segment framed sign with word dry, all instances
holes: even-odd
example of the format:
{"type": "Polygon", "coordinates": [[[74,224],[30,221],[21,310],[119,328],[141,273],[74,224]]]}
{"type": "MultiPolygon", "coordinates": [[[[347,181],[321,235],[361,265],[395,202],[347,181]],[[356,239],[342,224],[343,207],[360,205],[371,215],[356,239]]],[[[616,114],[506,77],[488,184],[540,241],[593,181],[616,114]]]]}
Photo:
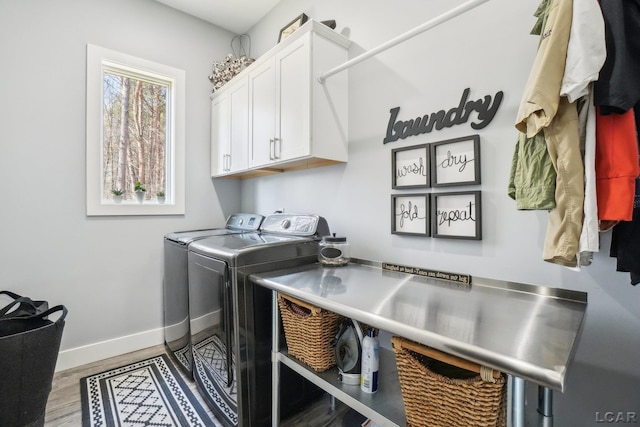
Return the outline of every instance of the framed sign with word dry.
{"type": "Polygon", "coordinates": [[[391,195],[391,230],[392,234],[401,234],[410,235],[429,236],[429,194],[401,194],[401,195],[391,195]]]}
{"type": "Polygon", "coordinates": [[[436,187],[480,184],[481,179],[480,168],[480,139],[479,135],[471,135],[469,136],[437,142],[431,143],[431,186],[436,187]]]}
{"type": "Polygon", "coordinates": [[[482,240],[481,199],[481,191],[470,191],[466,192],[431,193],[431,200],[432,236],[436,238],[450,238],[457,239],[478,240],[482,240]]]}
{"type": "Polygon", "coordinates": [[[430,175],[429,148],[428,144],[423,144],[409,147],[394,149],[391,151],[392,163],[392,188],[397,189],[420,188],[428,187],[430,175]]]}

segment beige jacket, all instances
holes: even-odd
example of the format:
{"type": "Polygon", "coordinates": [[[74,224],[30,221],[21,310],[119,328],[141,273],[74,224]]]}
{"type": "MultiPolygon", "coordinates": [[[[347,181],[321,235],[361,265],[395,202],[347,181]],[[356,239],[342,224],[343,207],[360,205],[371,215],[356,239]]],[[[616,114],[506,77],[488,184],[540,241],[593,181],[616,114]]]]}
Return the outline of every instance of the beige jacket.
{"type": "Polygon", "coordinates": [[[543,254],[543,260],[567,266],[576,266],[579,241],[581,232],[584,196],[584,171],[580,149],[576,104],[571,103],[564,97],[559,96],[564,73],[566,57],[572,18],[573,0],[552,0],[548,12],[548,17],[543,28],[540,43],[520,105],[515,124],[516,128],[531,138],[543,129],[551,160],[557,172],[556,191],[556,208],[550,211],[543,254]]]}

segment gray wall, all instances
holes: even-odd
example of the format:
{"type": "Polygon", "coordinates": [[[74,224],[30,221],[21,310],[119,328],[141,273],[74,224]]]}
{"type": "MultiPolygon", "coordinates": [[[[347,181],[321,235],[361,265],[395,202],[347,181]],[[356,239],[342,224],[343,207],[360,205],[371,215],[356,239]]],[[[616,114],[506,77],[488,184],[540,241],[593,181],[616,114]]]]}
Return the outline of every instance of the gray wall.
{"type": "Polygon", "coordinates": [[[173,231],[222,225],[227,215],[239,208],[238,183],[231,181],[212,184],[209,165],[210,107],[210,84],[207,78],[213,60],[225,56],[233,34],[149,0],[59,0],[55,1],[39,0],[14,1],[2,0],[0,4],[0,141],[0,192],[3,196],[0,212],[0,228],[3,242],[0,248],[0,288],[66,305],[70,312],[63,338],[63,362],[68,351],[107,341],[96,355],[74,353],[94,358],[162,342],[162,244],[164,234],[173,231]],[[85,211],[85,122],[86,47],[87,42],[185,70],[187,78],[186,87],[186,214],[182,216],[132,217],[86,217],[85,211]]]}
{"type": "MultiPolygon", "coordinates": [[[[542,261],[541,255],[548,214],[544,212],[521,212],[506,194],[510,164],[516,137],[515,116],[536,50],[538,39],[529,34],[539,0],[493,0],[455,19],[349,69],[349,163],[345,164],[242,181],[242,209],[267,213],[284,207],[288,212],[307,211],[326,216],[333,232],[348,236],[354,257],[576,290],[587,292],[589,300],[586,321],[565,395],[556,398],[564,405],[563,415],[579,413],[583,418],[565,418],[574,421],[555,425],[588,425],[595,423],[596,411],[640,411],[640,366],[637,361],[640,341],[640,289],[630,286],[628,274],[615,272],[615,261],[609,257],[610,234],[602,235],[601,248],[592,265],[578,272],[542,261]],[[470,87],[472,100],[504,90],[504,99],[492,123],[480,131],[482,156],[483,240],[478,242],[400,236],[390,234],[390,194],[398,192],[391,189],[391,149],[459,137],[477,133],[466,124],[383,145],[390,108],[401,106],[400,115],[406,120],[456,106],[465,87],[470,87]],[[585,378],[617,378],[617,385],[602,382],[586,387],[585,378]],[[627,385],[621,384],[620,378],[627,378],[627,385]]],[[[348,35],[352,42],[350,58],[375,47],[435,17],[464,1],[407,0],[392,2],[381,0],[284,0],[250,33],[256,57],[275,44],[280,28],[302,12],[317,20],[336,19],[338,32],[348,35]]]]}
{"type": "MultiPolygon", "coordinates": [[[[596,411],[640,410],[640,368],[636,360],[640,343],[640,289],[630,287],[627,274],[615,272],[615,262],[607,256],[611,236],[605,234],[593,264],[578,273],[540,260],[547,213],[517,211],[505,191],[516,132],[512,124],[538,41],[529,34],[538,0],[495,0],[350,69],[349,164],[241,181],[209,179],[209,72],[212,61],[226,56],[232,34],[148,0],[22,0],[0,0],[0,191],[4,198],[0,210],[0,230],[4,241],[0,250],[0,287],[68,306],[70,313],[62,345],[66,365],[162,342],[162,235],[172,231],[220,225],[228,214],[240,210],[268,213],[279,208],[325,215],[333,230],[348,237],[356,257],[584,291],[590,295],[587,318],[566,394],[557,397],[560,416],[581,415],[581,421],[555,423],[562,426],[593,424],[596,411]],[[187,205],[184,217],[86,218],[85,211],[85,54],[87,42],[184,69],[187,73],[187,205]],[[468,135],[476,132],[464,125],[383,145],[390,108],[400,106],[405,119],[455,106],[466,86],[476,98],[502,90],[506,95],[494,121],[481,131],[484,238],[479,243],[390,235],[390,151],[394,148],[468,135]]],[[[316,20],[337,19],[337,30],[352,39],[351,58],[425,22],[463,1],[407,0],[392,2],[381,0],[283,0],[252,32],[252,56],[259,57],[276,43],[280,28],[303,11],[316,20]]]]}

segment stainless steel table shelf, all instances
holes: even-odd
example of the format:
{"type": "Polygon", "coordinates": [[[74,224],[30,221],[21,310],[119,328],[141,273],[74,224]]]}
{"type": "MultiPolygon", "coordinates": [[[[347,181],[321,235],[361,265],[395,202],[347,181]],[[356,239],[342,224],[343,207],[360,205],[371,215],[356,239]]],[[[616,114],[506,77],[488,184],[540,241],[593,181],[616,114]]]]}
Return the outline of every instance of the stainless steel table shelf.
{"type": "Polygon", "coordinates": [[[333,368],[321,373],[315,371],[302,362],[288,355],[287,351],[280,351],[277,355],[277,360],[290,368],[314,384],[352,408],[380,425],[389,426],[406,426],[406,419],[397,372],[395,357],[392,351],[380,348],[380,357],[379,387],[377,392],[372,394],[362,392],[359,385],[346,385],[339,381],[337,368],[333,368]]]}
{"type": "MultiPolygon", "coordinates": [[[[250,281],[274,291],[274,306],[277,306],[275,294],[281,292],[320,307],[436,349],[509,374],[510,378],[510,426],[524,427],[524,383],[529,381],[541,387],[549,397],[542,403],[550,409],[551,390],[564,391],[566,376],[574,356],[587,307],[587,293],[562,289],[475,277],[471,285],[463,285],[417,275],[385,270],[369,261],[336,268],[327,268],[318,264],[251,275],[250,281]]],[[[274,311],[274,355],[279,351],[277,307],[274,311]]],[[[274,356],[274,372],[281,359],[274,356]]]]}

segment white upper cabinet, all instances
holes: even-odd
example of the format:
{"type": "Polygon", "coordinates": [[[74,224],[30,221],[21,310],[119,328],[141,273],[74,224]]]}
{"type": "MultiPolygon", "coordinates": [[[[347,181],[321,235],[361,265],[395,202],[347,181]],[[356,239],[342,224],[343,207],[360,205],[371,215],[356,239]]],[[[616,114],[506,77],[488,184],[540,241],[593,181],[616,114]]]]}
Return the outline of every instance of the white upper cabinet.
{"type": "Polygon", "coordinates": [[[311,33],[307,33],[264,65],[262,69],[250,74],[250,89],[252,106],[250,116],[251,154],[250,167],[258,167],[310,155],[310,128],[311,104],[310,43],[311,33]]]}
{"type": "Polygon", "coordinates": [[[220,93],[212,99],[211,116],[212,154],[211,162],[212,168],[212,176],[219,176],[246,170],[248,166],[248,122],[249,114],[248,91],[248,81],[246,77],[228,83],[220,93]]]}
{"type": "Polygon", "coordinates": [[[349,40],[320,23],[309,21],[295,32],[256,61],[212,96],[212,121],[220,121],[212,124],[212,176],[251,176],[319,166],[340,162],[346,162],[348,158],[348,80],[346,71],[336,74],[321,84],[316,80],[320,74],[345,62],[348,58],[349,40]],[[220,108],[218,98],[223,98],[233,92],[227,86],[235,87],[237,80],[246,80],[248,105],[247,134],[246,141],[238,135],[241,129],[234,129],[234,124],[240,126],[241,120],[234,121],[233,102],[228,113],[230,118],[225,118],[224,108],[220,108]],[[238,149],[238,155],[245,154],[245,163],[234,163],[234,147],[237,143],[247,147],[245,151],[238,149]],[[220,157],[231,150],[231,161],[220,157]],[[220,148],[228,143],[229,147],[225,150],[220,148]],[[224,126],[232,126],[225,131],[224,126]]]}
{"type": "Polygon", "coordinates": [[[230,143],[229,112],[228,93],[216,96],[212,101],[211,108],[211,136],[212,140],[211,151],[211,173],[213,177],[227,173],[227,168],[228,158],[230,154],[230,143]]]}
{"type": "Polygon", "coordinates": [[[274,157],[276,128],[276,100],[275,77],[275,57],[259,65],[251,72],[249,76],[251,99],[250,127],[249,132],[251,143],[249,165],[252,167],[268,164],[274,157]]]}

